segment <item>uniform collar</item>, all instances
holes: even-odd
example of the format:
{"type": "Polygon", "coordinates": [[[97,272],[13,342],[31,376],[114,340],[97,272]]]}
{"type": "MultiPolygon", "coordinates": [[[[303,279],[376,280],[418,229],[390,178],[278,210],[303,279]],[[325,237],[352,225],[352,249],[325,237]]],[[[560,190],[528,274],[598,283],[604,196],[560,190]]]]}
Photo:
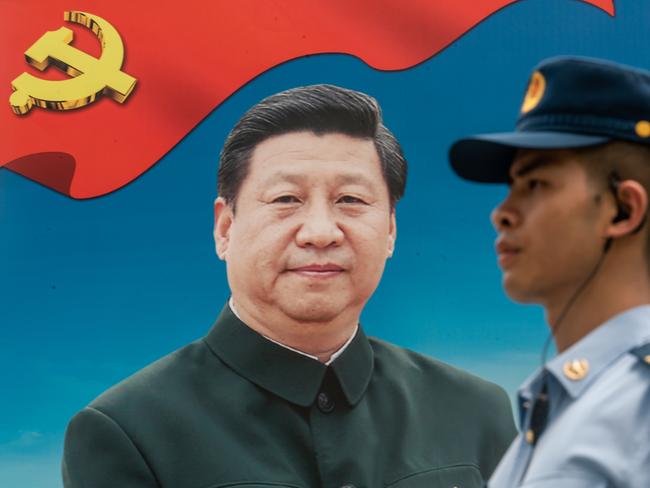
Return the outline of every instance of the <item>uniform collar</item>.
{"type": "Polygon", "coordinates": [[[521,387],[519,391],[520,402],[528,401],[539,392],[544,374],[551,374],[560,386],[574,399],[580,396],[599,375],[606,368],[624,354],[650,340],[650,305],[642,305],[628,310],[612,317],[569,348],[549,361],[544,368],[539,368],[521,387]],[[572,361],[586,361],[588,365],[587,373],[580,379],[570,379],[565,372],[565,366],[572,361]]]}
{"type": "Polygon", "coordinates": [[[333,369],[347,402],[354,406],[362,397],[370,381],[373,369],[373,352],[366,336],[360,327],[351,343],[335,361],[329,366],[268,340],[249,327],[235,316],[229,306],[225,306],[216,322],[204,340],[215,355],[240,375],[264,389],[290,402],[305,407],[313,403],[320,389],[323,379],[328,368],[333,369]]]}
{"type": "MultiPolygon", "coordinates": [[[[353,340],[359,328],[357,324],[354,331],[345,343],[336,351],[331,355],[329,360],[324,364],[329,365],[334,362],[334,360],[340,356],[353,340]]],[[[293,348],[290,346],[281,343],[269,337],[263,336],[267,339],[281,346],[291,350],[305,356],[318,361],[318,357],[301,351],[293,348]]],[[[234,301],[232,295],[228,302],[228,306],[233,314],[240,320],[242,320],[238,313],[235,306],[234,301]]]]}

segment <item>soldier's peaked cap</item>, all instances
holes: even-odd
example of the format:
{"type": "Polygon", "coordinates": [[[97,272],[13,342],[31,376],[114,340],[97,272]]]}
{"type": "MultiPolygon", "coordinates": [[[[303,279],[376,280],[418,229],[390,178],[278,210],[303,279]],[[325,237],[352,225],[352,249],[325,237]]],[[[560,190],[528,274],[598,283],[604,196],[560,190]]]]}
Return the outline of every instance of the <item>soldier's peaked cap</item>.
{"type": "Polygon", "coordinates": [[[529,81],[514,132],[475,135],[456,141],[450,149],[449,158],[453,169],[461,178],[481,182],[508,182],[509,170],[517,149],[554,149],[587,147],[601,144],[614,140],[623,140],[646,144],[650,144],[650,72],[612,62],[591,58],[562,56],[544,60],[534,70],[529,81]]]}

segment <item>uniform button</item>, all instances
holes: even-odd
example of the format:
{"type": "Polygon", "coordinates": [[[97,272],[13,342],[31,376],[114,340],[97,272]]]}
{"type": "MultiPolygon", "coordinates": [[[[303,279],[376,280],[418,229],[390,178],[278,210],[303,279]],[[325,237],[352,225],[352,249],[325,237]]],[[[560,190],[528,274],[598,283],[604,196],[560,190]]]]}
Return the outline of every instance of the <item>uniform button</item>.
{"type": "Polygon", "coordinates": [[[534,431],[530,429],[526,431],[525,436],[526,442],[529,444],[533,444],[535,440],[535,433],[533,432],[534,431]]]}
{"type": "MultiPolygon", "coordinates": [[[[333,411],[335,406],[334,402],[327,393],[321,392],[318,396],[317,401],[318,407],[321,412],[325,413],[329,413],[333,411]]],[[[343,485],[346,486],[353,486],[351,485],[343,485]]]]}

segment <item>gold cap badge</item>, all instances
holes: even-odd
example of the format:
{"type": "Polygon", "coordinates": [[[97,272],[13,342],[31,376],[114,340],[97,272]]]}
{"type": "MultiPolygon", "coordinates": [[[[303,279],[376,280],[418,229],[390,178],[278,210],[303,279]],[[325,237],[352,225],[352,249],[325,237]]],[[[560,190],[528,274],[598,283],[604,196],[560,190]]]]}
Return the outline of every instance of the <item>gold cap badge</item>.
{"type": "Polygon", "coordinates": [[[546,82],[544,77],[541,72],[535,71],[532,75],[527,89],[521,109],[521,113],[524,114],[534,109],[540,102],[545,92],[546,82]]]}

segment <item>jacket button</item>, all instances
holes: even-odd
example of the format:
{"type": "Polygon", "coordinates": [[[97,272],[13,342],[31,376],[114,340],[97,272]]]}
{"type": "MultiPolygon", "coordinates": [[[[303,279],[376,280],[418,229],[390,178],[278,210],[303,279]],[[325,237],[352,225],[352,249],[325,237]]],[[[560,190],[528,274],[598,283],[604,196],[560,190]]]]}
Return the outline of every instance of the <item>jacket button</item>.
{"type": "Polygon", "coordinates": [[[345,484],[340,487],[341,488],[356,488],[355,485],[351,484],[345,484]]]}
{"type": "MultiPolygon", "coordinates": [[[[317,404],[320,411],[324,413],[329,413],[333,411],[335,406],[334,402],[326,392],[320,392],[317,399],[317,404]]],[[[347,486],[352,486],[350,485],[344,485],[347,486]]]]}

